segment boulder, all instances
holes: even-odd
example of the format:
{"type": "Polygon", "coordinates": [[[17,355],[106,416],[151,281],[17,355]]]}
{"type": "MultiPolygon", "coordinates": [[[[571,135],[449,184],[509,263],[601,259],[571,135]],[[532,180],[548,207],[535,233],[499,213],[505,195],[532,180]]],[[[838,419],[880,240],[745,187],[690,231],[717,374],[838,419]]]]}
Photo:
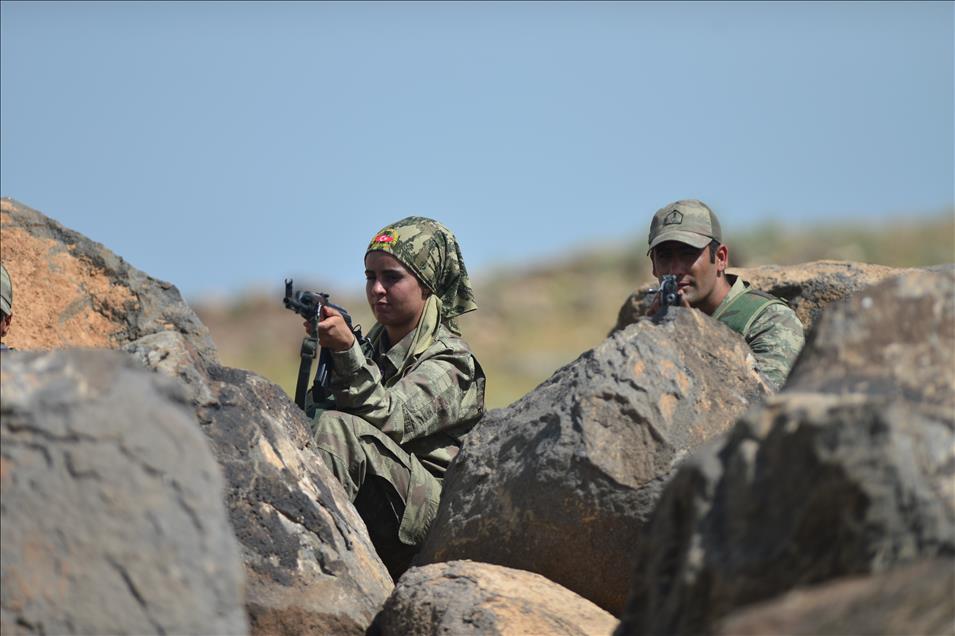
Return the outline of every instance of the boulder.
{"type": "Polygon", "coordinates": [[[935,272],[915,271],[894,277],[875,287],[865,289],[821,316],[814,331],[809,334],[801,356],[791,371],[787,384],[793,391],[877,395],[936,405],[955,411],[955,268],[935,272]]]}
{"type": "MultiPolygon", "coordinates": [[[[747,268],[730,268],[727,273],[739,275],[758,289],[772,294],[787,301],[808,331],[828,304],[845,298],[865,288],[908,271],[916,271],[862,263],[825,260],[788,266],[763,266],[747,268]]],[[[617,323],[613,331],[621,329],[646,313],[650,302],[644,290],[657,283],[649,282],[643,285],[626,300],[619,310],[617,323]]]]}
{"type": "Polygon", "coordinates": [[[312,449],[306,417],[278,386],[250,372],[206,363],[183,334],[167,331],[142,338],[125,348],[148,367],[181,380],[226,478],[226,504],[241,547],[247,578],[246,603],[253,634],[363,634],[392,589],[392,579],[373,548],[365,526],[341,487],[312,449]]]}
{"type": "Polygon", "coordinates": [[[94,347],[119,348],[146,335],[166,331],[180,332],[206,358],[216,361],[216,351],[207,330],[173,285],[153,278],[134,268],[102,245],[64,227],[54,220],[9,198],[1,198],[0,203],[0,257],[11,276],[14,288],[14,322],[4,343],[17,349],[52,349],[66,347],[94,347]]]}
{"type": "Polygon", "coordinates": [[[640,320],[556,372],[548,381],[506,409],[493,410],[467,435],[460,453],[448,470],[435,523],[415,563],[424,564],[461,558],[537,572],[615,614],[623,608],[633,568],[633,548],[667,478],[675,466],[693,449],[728,429],[741,413],[766,394],[766,388],[754,369],[754,360],[742,338],[698,311],[676,308],[662,321],[640,320]]]}
{"type": "Polygon", "coordinates": [[[16,348],[107,347],[123,349],[141,364],[180,381],[193,413],[193,428],[204,433],[225,475],[225,503],[240,546],[247,579],[245,599],[252,632],[262,634],[362,634],[394,585],[371,545],[366,529],[338,483],[311,449],[306,419],[279,387],[252,373],[221,366],[209,333],[172,285],[158,281],[132,267],[103,246],[14,201],[0,200],[2,257],[15,282],[14,324],[6,341],[16,348]]]}
{"type": "Polygon", "coordinates": [[[369,636],[405,636],[411,634],[471,634],[476,635],[545,634],[556,636],[588,636],[596,634],[610,634],[616,624],[616,618],[588,601],[537,574],[493,565],[468,561],[453,561],[409,569],[402,577],[369,631],[369,636]]]}
{"type": "Polygon", "coordinates": [[[824,582],[839,577],[881,572],[915,560],[955,554],[955,333],[955,271],[912,273],[886,281],[826,310],[817,323],[784,391],[743,417],[724,442],[705,447],[672,478],[637,547],[637,565],[630,598],[618,634],[711,634],[716,621],[739,607],[771,598],[799,586],[824,582]]]}
{"type": "Polygon", "coordinates": [[[122,353],[105,351],[60,351],[56,352],[4,352],[0,365],[3,400],[0,406],[0,564],[0,625],[4,634],[246,634],[248,629],[242,598],[243,570],[238,546],[223,503],[223,477],[178,383],[145,371],[122,353]]]}
{"type": "Polygon", "coordinates": [[[767,634],[785,634],[793,636],[816,636],[824,634],[865,634],[875,636],[892,636],[900,634],[917,634],[923,636],[949,636],[955,632],[955,560],[949,558],[931,560],[869,576],[853,577],[790,592],[779,598],[734,613],[720,624],[716,634],[728,636],[763,636],[767,634]]]}

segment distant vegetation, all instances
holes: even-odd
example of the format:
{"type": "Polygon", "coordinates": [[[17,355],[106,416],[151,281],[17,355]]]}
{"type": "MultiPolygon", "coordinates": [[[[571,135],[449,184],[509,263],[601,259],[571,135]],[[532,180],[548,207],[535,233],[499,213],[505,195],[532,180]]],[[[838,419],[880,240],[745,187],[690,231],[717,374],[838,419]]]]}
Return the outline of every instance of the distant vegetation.
{"type": "MultiPolygon", "coordinates": [[[[476,295],[481,309],[460,319],[460,326],[488,375],[488,407],[506,406],[550,376],[555,370],[602,341],[616,321],[618,309],[634,288],[650,281],[645,236],[599,248],[589,248],[560,261],[541,263],[521,269],[491,270],[476,276],[476,295]]],[[[900,267],[930,265],[955,261],[955,214],[949,212],[932,217],[916,216],[893,222],[856,227],[829,225],[801,229],[775,223],[762,225],[742,234],[728,237],[732,266],[799,263],[824,259],[848,260],[900,267]]],[[[281,289],[277,285],[273,295],[254,291],[226,304],[192,304],[215,339],[223,364],[252,370],[280,384],[289,394],[293,394],[303,330],[301,319],[281,306],[281,289]]],[[[350,294],[337,295],[332,299],[348,308],[366,329],[373,323],[360,288],[350,294]]]]}

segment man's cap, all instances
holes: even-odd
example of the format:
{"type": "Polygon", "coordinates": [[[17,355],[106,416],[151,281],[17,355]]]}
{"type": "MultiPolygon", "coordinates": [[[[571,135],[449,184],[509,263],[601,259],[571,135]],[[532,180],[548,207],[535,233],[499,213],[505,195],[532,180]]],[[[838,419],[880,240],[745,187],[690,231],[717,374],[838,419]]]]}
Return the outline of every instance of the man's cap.
{"type": "Polygon", "coordinates": [[[667,241],[675,241],[687,244],[697,248],[705,247],[712,239],[722,243],[721,227],[718,218],[710,208],[699,200],[681,200],[667,205],[656,212],[651,223],[648,241],[649,245],[648,253],[656,246],[667,241]]]}
{"type": "Polygon", "coordinates": [[[13,298],[12,287],[12,283],[9,275],[5,267],[0,263],[0,310],[6,315],[11,315],[13,298]]]}

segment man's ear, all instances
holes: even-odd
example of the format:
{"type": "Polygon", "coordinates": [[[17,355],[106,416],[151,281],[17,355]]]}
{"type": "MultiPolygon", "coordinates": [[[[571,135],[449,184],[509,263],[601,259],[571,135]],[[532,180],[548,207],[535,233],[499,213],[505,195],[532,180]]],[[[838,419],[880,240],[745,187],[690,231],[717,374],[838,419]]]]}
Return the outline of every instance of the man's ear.
{"type": "Polygon", "coordinates": [[[718,273],[723,274],[728,265],[728,247],[724,244],[720,244],[716,252],[716,261],[718,273]]]}
{"type": "Polygon", "coordinates": [[[651,250],[650,255],[651,264],[652,268],[651,267],[652,274],[655,278],[659,278],[657,274],[656,269],[654,254],[653,250],[651,250]]]}

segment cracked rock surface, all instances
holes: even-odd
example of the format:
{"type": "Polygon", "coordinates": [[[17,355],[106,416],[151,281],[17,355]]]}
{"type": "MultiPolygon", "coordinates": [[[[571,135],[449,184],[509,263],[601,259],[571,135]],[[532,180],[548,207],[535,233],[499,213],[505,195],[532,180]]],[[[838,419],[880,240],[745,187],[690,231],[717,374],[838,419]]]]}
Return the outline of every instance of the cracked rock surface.
{"type": "Polygon", "coordinates": [[[754,369],[754,360],[742,338],[700,312],[675,307],[661,323],[642,319],[556,372],[549,380],[508,408],[491,411],[466,438],[461,452],[449,468],[436,520],[416,562],[420,564],[465,558],[538,573],[615,614],[623,610],[634,565],[634,546],[666,480],[676,466],[689,452],[730,428],[738,416],[765,396],[766,388],[754,369]]]}
{"type": "Polygon", "coordinates": [[[278,386],[253,373],[204,362],[189,340],[177,333],[166,332],[148,336],[128,345],[126,350],[148,367],[181,380],[201,426],[226,477],[226,505],[241,548],[247,579],[246,604],[253,634],[362,634],[394,586],[389,574],[373,548],[363,523],[339,484],[312,450],[306,417],[278,386]]]}
{"type": "Polygon", "coordinates": [[[5,352],[0,360],[0,493],[0,554],[3,558],[0,591],[0,624],[3,634],[245,634],[248,628],[242,600],[243,571],[238,547],[222,500],[224,481],[179,384],[146,371],[122,353],[100,349],[50,352],[5,352]]]}

